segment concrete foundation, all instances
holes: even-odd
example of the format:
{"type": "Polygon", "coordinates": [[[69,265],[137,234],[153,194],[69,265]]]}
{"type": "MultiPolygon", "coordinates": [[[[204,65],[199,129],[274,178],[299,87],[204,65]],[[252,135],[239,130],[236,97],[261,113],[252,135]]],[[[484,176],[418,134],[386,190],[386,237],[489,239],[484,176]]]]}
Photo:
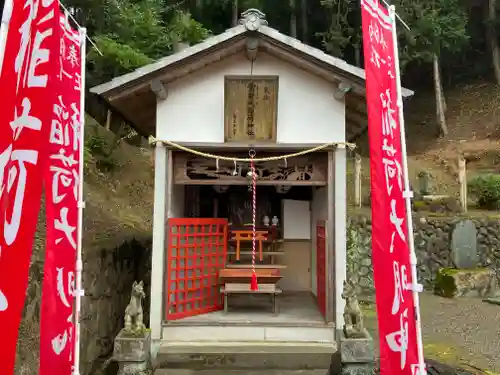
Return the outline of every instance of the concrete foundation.
{"type": "MultiPolygon", "coordinates": [[[[332,357],[338,351],[334,324],[325,322],[312,296],[302,293],[280,295],[280,313],[276,316],[268,308],[260,306],[258,298],[234,298],[232,310],[226,314],[220,311],[167,322],[163,324],[160,346],[154,362],[156,371],[164,369],[172,370],[172,375],[197,373],[210,375],[229,374],[233,371],[245,371],[249,374],[258,370],[262,375],[272,371],[320,371],[313,374],[326,375],[331,367],[332,357]]],[[[267,298],[265,303],[270,304],[267,298]]]]}
{"type": "Polygon", "coordinates": [[[151,361],[150,353],[151,343],[151,336],[149,331],[146,331],[138,335],[133,335],[122,329],[115,339],[113,358],[119,365],[118,375],[141,375],[150,367],[151,361]]]}
{"type": "Polygon", "coordinates": [[[226,369],[217,371],[213,369],[198,370],[176,369],[161,369],[155,371],[154,375],[327,375],[327,370],[261,370],[263,369],[255,370],[228,370],[226,369]]]}
{"type": "Polygon", "coordinates": [[[365,329],[363,338],[347,338],[342,330],[338,330],[339,340],[339,348],[342,366],[341,373],[343,375],[370,375],[374,374],[374,367],[375,363],[374,352],[374,347],[373,340],[367,330],[365,329]]]}
{"type": "Polygon", "coordinates": [[[155,361],[155,368],[160,369],[164,368],[197,370],[210,369],[228,370],[243,369],[249,370],[253,369],[270,370],[274,369],[291,370],[319,369],[327,371],[330,367],[332,355],[337,351],[336,345],[329,344],[279,343],[268,344],[264,343],[230,342],[223,343],[183,343],[163,345],[160,349],[155,361]]]}
{"type": "Polygon", "coordinates": [[[259,343],[285,342],[304,343],[322,343],[334,345],[335,340],[334,327],[326,325],[315,327],[271,326],[257,325],[252,326],[246,325],[231,325],[215,325],[211,326],[203,325],[190,326],[170,325],[163,327],[163,342],[232,342],[245,341],[259,343]]]}

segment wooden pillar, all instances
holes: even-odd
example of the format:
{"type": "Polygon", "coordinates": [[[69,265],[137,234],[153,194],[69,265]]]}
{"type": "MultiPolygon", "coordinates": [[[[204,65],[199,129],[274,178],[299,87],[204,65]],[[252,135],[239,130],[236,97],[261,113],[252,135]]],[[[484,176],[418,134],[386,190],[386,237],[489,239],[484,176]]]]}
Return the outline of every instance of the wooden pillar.
{"type": "Polygon", "coordinates": [[[458,160],[458,175],[460,187],[460,198],[461,210],[463,213],[467,212],[467,199],[468,201],[467,193],[467,189],[466,166],[466,161],[464,157],[460,156],[458,160]]]}
{"type": "Polygon", "coordinates": [[[109,109],[107,112],[106,121],[105,129],[110,130],[111,126],[111,121],[112,113],[109,109]]]}
{"type": "Polygon", "coordinates": [[[335,312],[334,296],[335,292],[334,277],[335,236],[334,235],[335,229],[334,225],[335,213],[334,214],[335,206],[335,158],[334,151],[329,151],[328,154],[327,198],[327,219],[325,223],[325,271],[326,275],[325,280],[326,284],[325,288],[326,294],[326,306],[325,317],[327,322],[335,322],[335,312]]]}
{"type": "Polygon", "coordinates": [[[334,207],[333,214],[333,234],[334,260],[333,264],[334,274],[334,293],[333,297],[334,315],[334,319],[337,330],[342,330],[344,323],[343,315],[345,303],[341,296],[343,289],[343,284],[346,279],[346,263],[347,259],[346,250],[346,240],[347,204],[346,181],[347,176],[346,163],[346,149],[344,145],[338,145],[334,153],[333,164],[333,175],[334,179],[333,190],[334,207]]]}
{"type": "Polygon", "coordinates": [[[355,184],[355,193],[354,191],[355,198],[355,202],[354,202],[356,207],[361,207],[362,205],[362,197],[361,170],[361,158],[359,154],[355,154],[355,172],[354,176],[355,184]]]}
{"type": "Polygon", "coordinates": [[[157,341],[161,340],[162,323],[165,318],[164,309],[164,302],[165,298],[164,289],[164,268],[166,252],[166,221],[169,210],[170,201],[171,175],[171,151],[167,150],[164,144],[157,142],[155,152],[155,167],[154,200],[153,225],[152,260],[151,282],[150,315],[150,324],[152,340],[157,341]]]}

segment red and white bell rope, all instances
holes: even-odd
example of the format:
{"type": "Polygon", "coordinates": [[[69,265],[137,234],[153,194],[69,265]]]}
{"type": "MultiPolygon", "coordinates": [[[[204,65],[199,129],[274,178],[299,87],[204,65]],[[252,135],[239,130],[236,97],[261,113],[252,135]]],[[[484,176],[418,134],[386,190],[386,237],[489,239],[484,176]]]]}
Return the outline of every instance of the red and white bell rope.
{"type": "Polygon", "coordinates": [[[258,290],[258,285],[255,266],[256,250],[256,190],[257,174],[256,176],[255,166],[253,158],[257,155],[253,149],[249,151],[249,155],[251,159],[250,164],[251,175],[252,181],[252,270],[251,283],[250,287],[252,291],[258,290]]]}

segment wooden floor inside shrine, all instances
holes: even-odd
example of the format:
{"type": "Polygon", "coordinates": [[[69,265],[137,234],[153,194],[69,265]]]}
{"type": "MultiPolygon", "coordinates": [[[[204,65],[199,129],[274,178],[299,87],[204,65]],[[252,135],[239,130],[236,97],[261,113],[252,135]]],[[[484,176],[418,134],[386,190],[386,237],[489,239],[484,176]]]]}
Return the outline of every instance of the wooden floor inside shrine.
{"type": "Polygon", "coordinates": [[[228,314],[220,311],[185,318],[169,323],[210,325],[229,324],[260,324],[279,325],[324,326],[325,322],[323,317],[320,312],[315,298],[309,292],[301,292],[299,293],[284,293],[277,296],[279,309],[279,313],[276,315],[272,313],[272,304],[271,297],[267,295],[256,295],[246,294],[229,296],[228,314]]]}

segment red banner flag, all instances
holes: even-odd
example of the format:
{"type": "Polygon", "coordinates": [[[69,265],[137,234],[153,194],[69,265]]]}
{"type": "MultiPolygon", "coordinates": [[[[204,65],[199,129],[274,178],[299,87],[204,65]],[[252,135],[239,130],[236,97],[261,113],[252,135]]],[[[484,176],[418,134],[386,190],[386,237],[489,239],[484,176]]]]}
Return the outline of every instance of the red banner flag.
{"type": "Polygon", "coordinates": [[[403,193],[405,189],[403,163],[403,153],[398,103],[399,99],[398,88],[399,73],[396,69],[397,59],[393,34],[394,22],[388,11],[376,0],[361,0],[362,25],[365,65],[370,157],[372,208],[372,252],[380,344],[380,364],[382,375],[414,374],[418,372],[418,355],[415,304],[412,285],[416,285],[416,280],[412,280],[407,222],[407,215],[403,193]]]}
{"type": "Polygon", "coordinates": [[[76,261],[78,238],[78,209],[80,176],[79,169],[82,126],[81,122],[82,70],[81,47],[83,42],[78,32],[73,30],[65,16],[61,16],[58,32],[60,44],[57,99],[54,105],[50,130],[48,161],[45,168],[46,214],[47,225],[46,234],[46,254],[41,311],[40,344],[40,375],[69,375],[73,374],[74,324],[74,306],[76,261]]]}
{"type": "Polygon", "coordinates": [[[56,36],[58,2],[54,0],[32,1],[14,1],[5,46],[0,83],[2,94],[2,105],[0,114],[0,320],[2,327],[0,346],[0,374],[8,375],[13,373],[19,324],[25,299],[32,246],[39,212],[42,187],[42,170],[45,159],[53,101],[53,79],[56,74],[54,61],[58,47],[56,36]]]}

